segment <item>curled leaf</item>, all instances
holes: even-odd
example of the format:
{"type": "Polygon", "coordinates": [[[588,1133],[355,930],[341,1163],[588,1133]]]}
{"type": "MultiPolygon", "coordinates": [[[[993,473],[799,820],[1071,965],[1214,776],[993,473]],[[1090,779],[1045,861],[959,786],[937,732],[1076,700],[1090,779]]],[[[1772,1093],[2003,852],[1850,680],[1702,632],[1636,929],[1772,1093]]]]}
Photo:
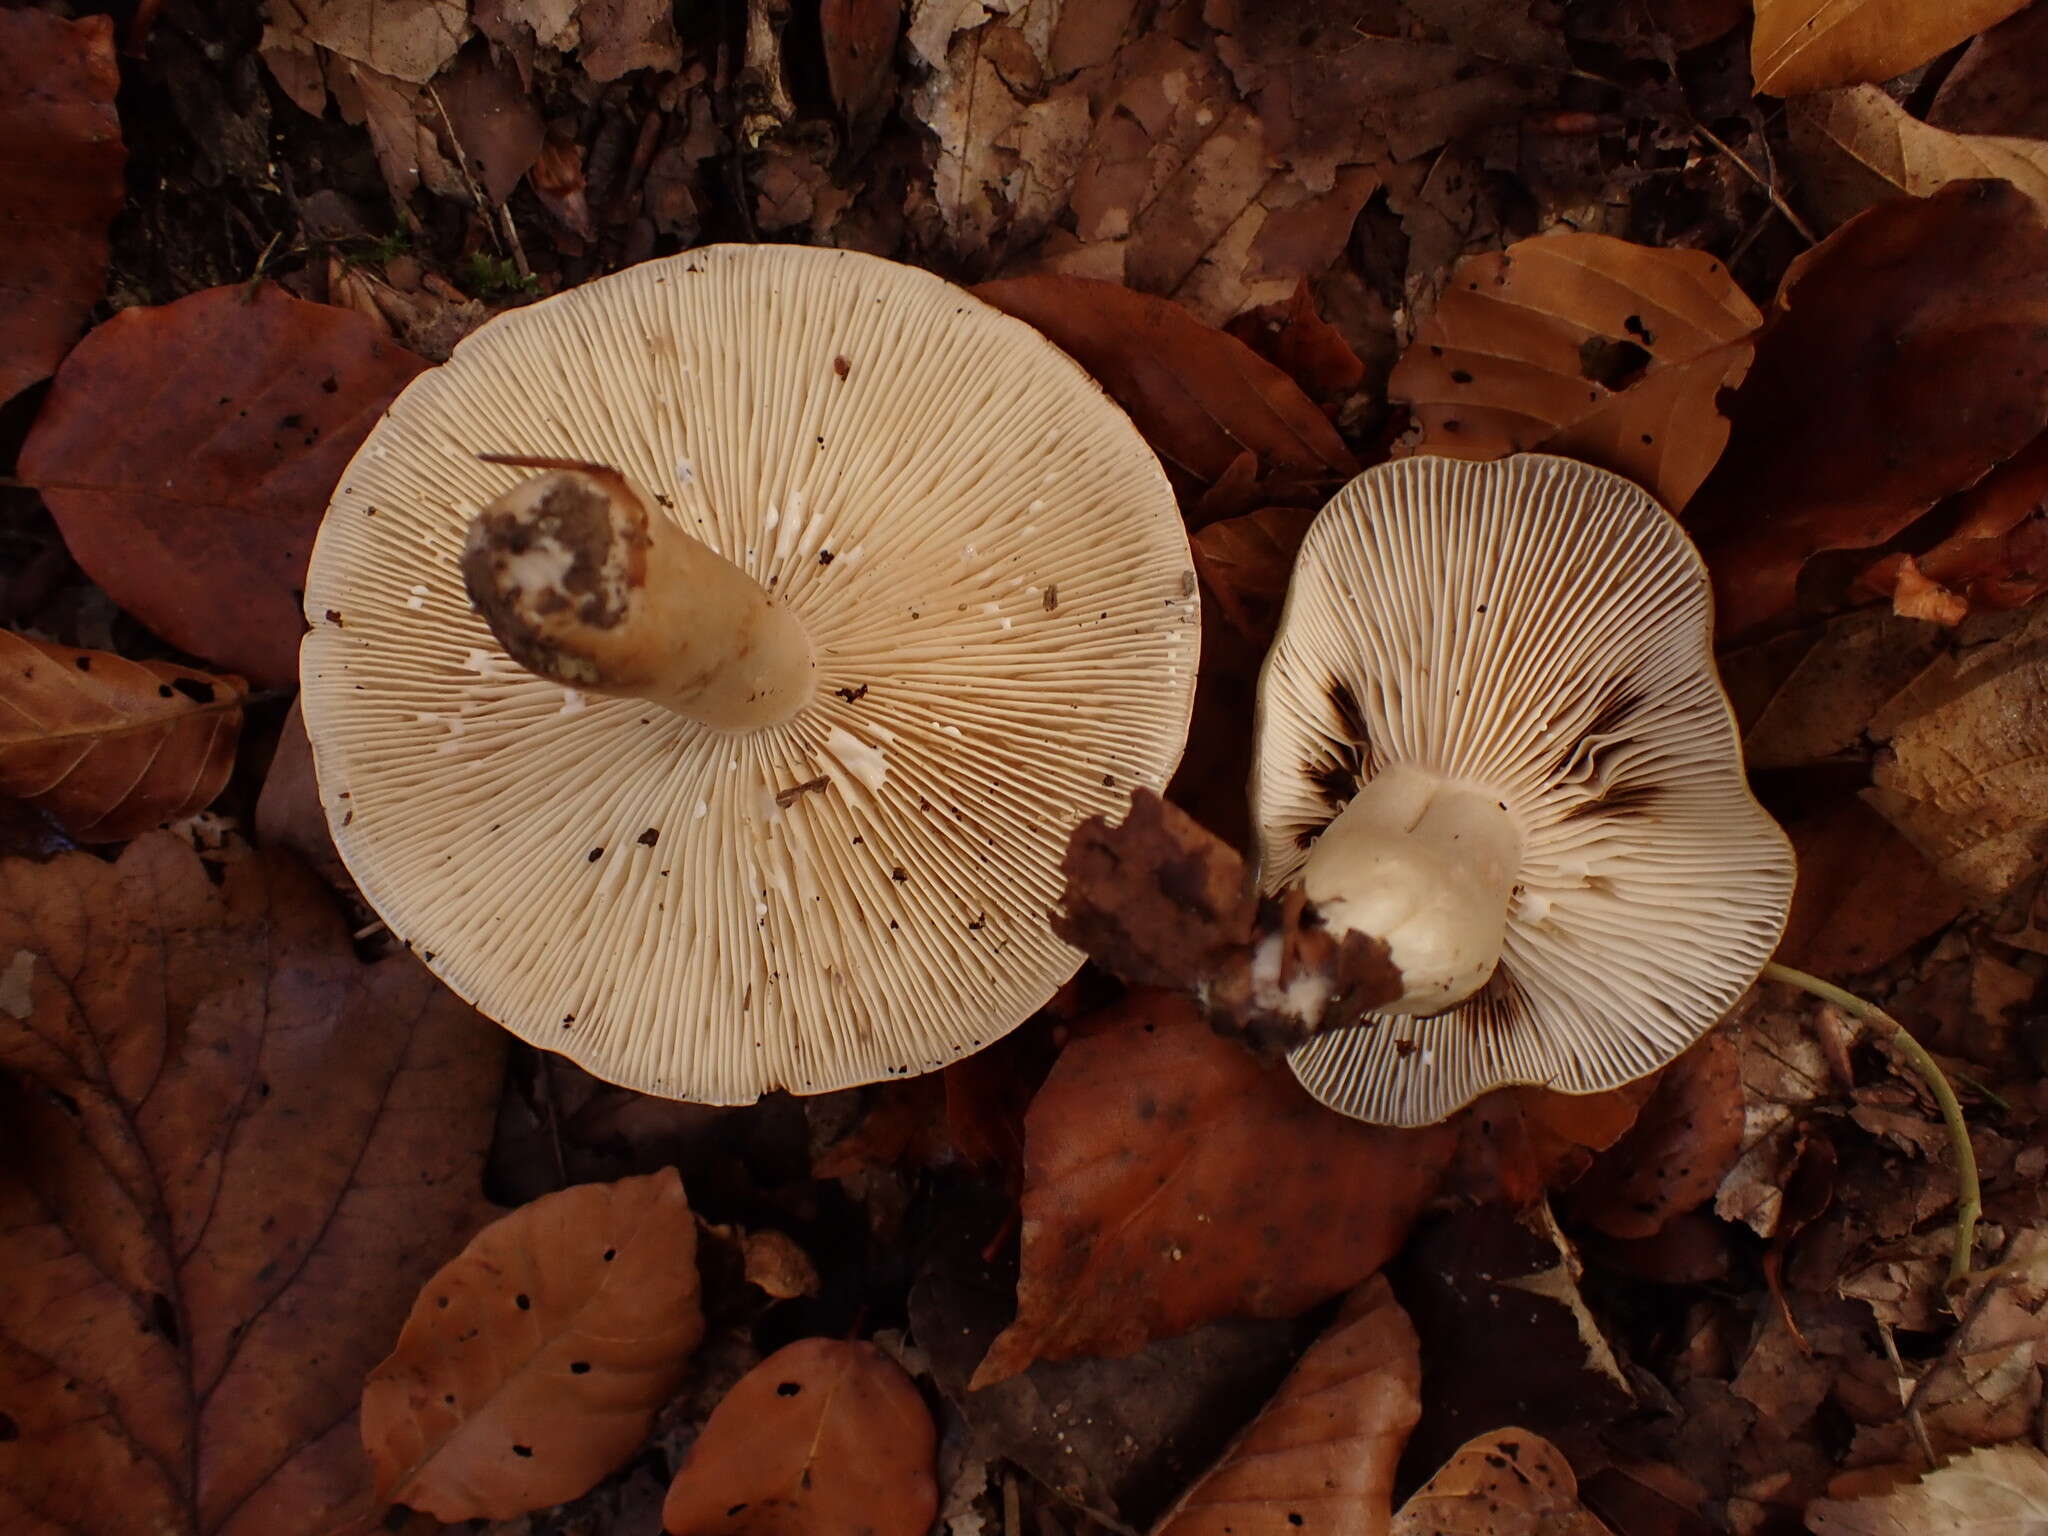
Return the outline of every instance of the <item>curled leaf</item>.
{"type": "Polygon", "coordinates": [[[857,1531],[874,1536],[924,1536],[937,1513],[936,1430],[922,1398],[904,1371],[872,1344],[805,1338],[771,1355],[734,1386],[711,1415],[672,1484],[662,1511],[668,1536],[840,1536],[857,1531]]]}
{"type": "Polygon", "coordinates": [[[1730,431],[1716,404],[1718,392],[1741,381],[1748,369],[1760,315],[1719,261],[1703,252],[1652,248],[1597,234],[1565,233],[1535,237],[1460,261],[1435,309],[1388,379],[1389,398],[1408,402],[1423,430],[1419,451],[1480,460],[1538,448],[1580,458],[1634,478],[1673,511],[1683,506],[1719,458],[1730,431]]]}
{"type": "Polygon", "coordinates": [[[2037,202],[2048,206],[2048,142],[2020,137],[1950,133],[1915,118],[1880,86],[1862,85],[1796,99],[1786,107],[1787,131],[1802,174],[1801,184],[1831,219],[1840,221],[1885,198],[1901,195],[1924,196],[1953,181],[1996,177],[2010,182],[2037,202]]]}
{"type": "Polygon", "coordinates": [[[106,652],[70,649],[0,630],[0,792],[40,805],[80,842],[119,841],[202,809],[218,795],[232,770],[247,684],[235,676],[213,676],[161,661],[137,662],[106,652]]]}
{"type": "Polygon", "coordinates": [[[509,1518],[580,1495],[633,1454],[702,1335],[694,1219],[673,1168],[607,1185],[582,1185],[542,1197],[486,1227],[423,1288],[392,1354],[372,1372],[363,1393],[363,1436],[376,1470],[379,1495],[447,1520],[509,1518]]]}
{"type": "Polygon", "coordinates": [[[2022,9],[2029,0],[1948,0],[1932,6],[1916,0],[1756,0],[1756,16],[1751,45],[1752,74],[1759,94],[1790,96],[1843,85],[1880,82],[1909,71],[2022,9]]]}

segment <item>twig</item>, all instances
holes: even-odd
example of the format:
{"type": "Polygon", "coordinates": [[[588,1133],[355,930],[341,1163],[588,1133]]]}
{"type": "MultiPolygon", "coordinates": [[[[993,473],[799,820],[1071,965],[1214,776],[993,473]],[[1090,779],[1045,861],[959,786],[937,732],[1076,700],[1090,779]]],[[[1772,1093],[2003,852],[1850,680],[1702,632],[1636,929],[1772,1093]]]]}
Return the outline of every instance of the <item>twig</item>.
{"type": "Polygon", "coordinates": [[[1772,179],[1761,174],[1710,129],[1696,122],[1693,128],[1694,133],[1732,161],[1763,191],[1772,204],[1809,246],[1819,243],[1817,236],[1781,196],[1772,179]]]}
{"type": "Polygon", "coordinates": [[[1896,1020],[1873,1004],[1812,975],[1772,961],[1764,967],[1763,977],[1797,987],[1873,1025],[1888,1044],[1905,1056],[1931,1092],[1941,1110],[1957,1166],[1959,1189],[1954,1241],[1945,1296],[1953,1312],[1955,1290],[1971,1271],[1975,1229],[1982,1207],[1978,1170],[1964,1114],[1946,1075],[1930,1053],[1896,1020]]]}
{"type": "MultiPolygon", "coordinates": [[[[1940,1464],[1916,1401],[1917,1393],[1909,1390],[1905,1395],[1905,1418],[1929,1470],[1940,1464]]],[[[1887,1358],[1902,1383],[1912,1379],[1900,1355],[1891,1327],[1880,1318],[1877,1326],[1882,1345],[1887,1358]]]]}

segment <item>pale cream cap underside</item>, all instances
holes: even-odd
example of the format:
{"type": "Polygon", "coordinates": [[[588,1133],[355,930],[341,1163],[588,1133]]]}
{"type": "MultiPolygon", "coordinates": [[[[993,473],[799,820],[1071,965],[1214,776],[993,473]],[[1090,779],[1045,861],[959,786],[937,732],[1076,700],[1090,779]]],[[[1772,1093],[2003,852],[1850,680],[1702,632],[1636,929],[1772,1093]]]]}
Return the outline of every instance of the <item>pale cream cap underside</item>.
{"type": "Polygon", "coordinates": [[[639,266],[493,321],[403,393],[344,474],[310,563],[301,674],[323,801],[341,853],[374,907],[450,986],[517,1033],[627,1087],[706,1102],[745,1102],[776,1086],[810,1093],[935,1067],[988,1043],[1032,1014],[1080,962],[1049,930],[1068,833],[1084,817],[1120,811],[1134,786],[1163,787],[1183,749],[1198,658],[1198,613],[1186,536],[1163,472],[1128,420],[1074,363],[1031,329],[929,274],[858,254],[785,247],[711,247],[639,266]],[[643,703],[569,693],[512,665],[469,607],[457,564],[468,520],[523,472],[476,462],[478,451],[594,460],[620,468],[689,530],[790,603],[809,629],[819,660],[817,700],[788,724],[745,736],[717,735],[643,703]]]}
{"type": "Polygon", "coordinates": [[[1279,634],[1262,675],[1252,791],[1263,887],[1272,891],[1298,875],[1314,837],[1342,806],[1358,774],[1403,761],[1491,788],[1522,830],[1525,850],[1499,972],[1472,1000],[1434,1018],[1391,1017],[1315,1039],[1290,1057],[1297,1076],[1320,1101],[1380,1124],[1430,1124],[1498,1085],[1533,1082],[1573,1094],[1607,1090],[1651,1072],[1704,1034],[1745,991],[1776,948],[1787,914],[1795,870],[1788,840],[1748,792],[1735,725],[1712,660],[1709,577],[1679,525],[1633,482],[1572,460],[1527,454],[1486,464],[1423,456],[1382,465],[1352,480],[1314,521],[1299,556],[1279,634]]]}

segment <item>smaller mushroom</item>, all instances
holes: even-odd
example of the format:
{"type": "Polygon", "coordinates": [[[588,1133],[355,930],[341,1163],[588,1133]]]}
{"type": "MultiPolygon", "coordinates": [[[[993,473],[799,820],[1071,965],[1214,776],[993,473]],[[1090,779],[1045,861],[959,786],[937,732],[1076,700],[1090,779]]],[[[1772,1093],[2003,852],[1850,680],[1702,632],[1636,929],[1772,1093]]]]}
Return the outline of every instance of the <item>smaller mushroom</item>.
{"type": "Polygon", "coordinates": [[[1498,1085],[1533,1082],[1575,1094],[1606,1090],[1653,1071],[1711,1028],[1767,964],[1785,925],[1795,868],[1787,839],[1748,791],[1735,724],[1713,664],[1708,574],[1676,522],[1631,481],[1572,460],[1527,454],[1489,464],[1420,457],[1375,467],[1344,487],[1308,531],[1261,684],[1253,788],[1262,887],[1271,892],[1297,880],[1328,923],[1385,941],[1406,990],[1370,1022],[1320,1035],[1289,1058],[1302,1082],[1322,1101],[1357,1118],[1392,1124],[1431,1123],[1498,1085]]]}

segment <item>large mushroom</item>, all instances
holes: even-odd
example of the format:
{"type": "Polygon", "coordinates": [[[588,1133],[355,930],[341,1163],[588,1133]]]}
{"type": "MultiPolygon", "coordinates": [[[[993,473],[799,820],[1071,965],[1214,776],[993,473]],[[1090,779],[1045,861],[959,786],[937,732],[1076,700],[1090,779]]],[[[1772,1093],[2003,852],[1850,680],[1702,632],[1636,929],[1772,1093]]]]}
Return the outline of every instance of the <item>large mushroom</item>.
{"type": "Polygon", "coordinates": [[[1253,793],[1261,885],[1272,891],[1296,880],[1329,924],[1386,941],[1406,991],[1370,1022],[1320,1035],[1290,1056],[1298,1077],[1322,1102],[1361,1119],[1404,1125],[1434,1122],[1495,1086],[1529,1082],[1583,1095],[1650,1073],[1712,1027],[1768,963],[1784,926],[1795,870],[1788,840],[1748,791],[1734,722],[1713,663],[1708,573],[1678,525],[1632,481],[1572,460],[1525,454],[1486,464],[1420,456],[1375,467],[1348,484],[1310,526],[1261,682],[1253,793]]]}
{"type": "Polygon", "coordinates": [[[1163,472],[1130,423],[1074,363],[1032,330],[930,274],[850,252],[716,246],[639,266],[495,320],[404,393],[343,475],[311,559],[302,668],[307,723],[335,842],[370,903],[446,982],[496,1020],[612,1081],[673,1098],[743,1103],[774,1087],[814,1092],[934,1067],[989,1042],[1034,1012],[1079,963],[1048,925],[1070,826],[1168,778],[1183,748],[1197,660],[1197,601],[1185,535],[1163,472]]]}

